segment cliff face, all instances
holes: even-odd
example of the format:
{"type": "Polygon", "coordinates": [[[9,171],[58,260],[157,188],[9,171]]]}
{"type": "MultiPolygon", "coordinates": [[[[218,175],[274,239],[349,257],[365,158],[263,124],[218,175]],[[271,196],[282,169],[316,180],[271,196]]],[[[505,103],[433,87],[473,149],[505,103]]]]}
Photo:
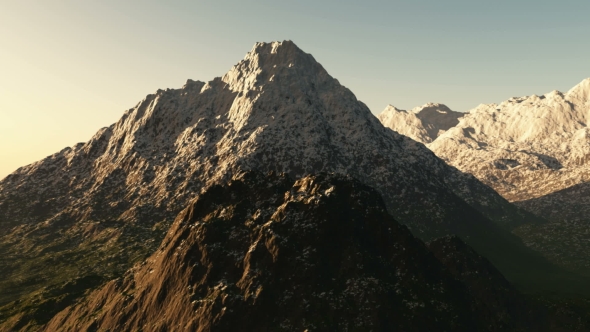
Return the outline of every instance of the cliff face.
{"type": "Polygon", "coordinates": [[[158,250],[144,262],[136,266],[123,277],[108,283],[81,302],[61,312],[46,326],[45,330],[82,331],[100,330],[125,331],[169,331],[173,330],[224,331],[239,329],[245,331],[357,330],[505,331],[536,327],[527,311],[531,308],[494,268],[459,239],[447,240],[434,241],[430,246],[449,268],[444,266],[424,245],[388,214],[382,199],[376,191],[347,176],[329,175],[306,176],[295,181],[283,176],[267,175],[249,172],[235,177],[227,186],[212,186],[180,213],[158,250]],[[467,258],[456,262],[450,262],[458,256],[467,258]]]}

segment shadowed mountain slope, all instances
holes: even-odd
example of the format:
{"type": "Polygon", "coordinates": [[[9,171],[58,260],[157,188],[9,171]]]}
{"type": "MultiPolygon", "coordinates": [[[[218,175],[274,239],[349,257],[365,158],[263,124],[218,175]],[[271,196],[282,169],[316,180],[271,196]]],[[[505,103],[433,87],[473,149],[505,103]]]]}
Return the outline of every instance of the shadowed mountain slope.
{"type": "Polygon", "coordinates": [[[179,215],[158,250],[144,262],[136,266],[123,277],[110,282],[76,305],[61,312],[47,325],[46,330],[79,331],[110,330],[115,331],[167,331],[171,330],[224,331],[239,329],[245,331],[291,331],[314,330],[365,331],[369,330],[448,331],[507,331],[542,330],[545,319],[528,304],[489,263],[457,238],[437,240],[429,245],[452,268],[453,274],[418,240],[388,214],[380,196],[376,191],[348,177],[331,175],[307,176],[295,181],[283,176],[247,173],[238,176],[226,186],[211,187],[179,215]]]}

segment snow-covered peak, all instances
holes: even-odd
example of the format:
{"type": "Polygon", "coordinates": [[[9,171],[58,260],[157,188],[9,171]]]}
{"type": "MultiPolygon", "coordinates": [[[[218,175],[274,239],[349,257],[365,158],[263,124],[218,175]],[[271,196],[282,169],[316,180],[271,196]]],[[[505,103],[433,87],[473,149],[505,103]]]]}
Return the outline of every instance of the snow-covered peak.
{"type": "Polygon", "coordinates": [[[387,111],[390,112],[402,112],[407,113],[407,111],[402,109],[400,109],[390,104],[389,105],[388,104],[383,112],[383,113],[387,111]]]}
{"type": "Polygon", "coordinates": [[[454,127],[429,144],[429,148],[452,165],[475,175],[510,200],[519,200],[528,199],[543,195],[589,179],[587,170],[590,157],[590,141],[587,136],[590,119],[590,105],[588,98],[590,91],[590,79],[586,79],[565,93],[555,90],[541,96],[535,95],[511,98],[499,104],[480,105],[471,111],[454,127]]]}
{"type": "Polygon", "coordinates": [[[416,141],[423,143],[429,142],[432,140],[428,135],[421,121],[414,112],[399,109],[391,105],[388,105],[383,112],[380,113],[377,117],[384,126],[393,130],[416,141]]]}
{"type": "Polygon", "coordinates": [[[311,55],[304,52],[291,41],[282,41],[284,42],[260,43],[255,44],[253,48],[245,57],[245,58],[233,67],[222,77],[222,81],[228,84],[231,91],[259,90],[264,85],[282,78],[286,80],[292,79],[303,78],[310,83],[320,83],[332,79],[320,64],[311,55]]]}
{"type": "MultiPolygon", "coordinates": [[[[438,103],[434,103],[430,102],[429,103],[413,108],[411,111],[418,114],[421,113],[431,113],[435,112],[444,114],[453,112],[453,111],[449,109],[446,105],[438,103]]],[[[459,112],[454,112],[457,113],[459,112]]]]}
{"type": "MultiPolygon", "coordinates": [[[[149,95],[134,108],[126,112],[121,119],[84,146],[24,168],[29,176],[39,173],[40,178],[30,181],[16,174],[0,184],[0,190],[25,189],[21,182],[30,183],[33,191],[47,181],[44,168],[61,169],[60,174],[73,173],[63,179],[76,178],[60,185],[67,191],[72,186],[84,196],[66,195],[64,199],[74,197],[68,208],[77,213],[98,213],[88,198],[107,193],[116,201],[125,197],[125,205],[121,204],[120,219],[128,221],[144,220],[137,206],[149,205],[172,211],[205,188],[225,181],[241,170],[252,170],[285,172],[295,177],[318,172],[333,172],[351,175],[375,187],[383,194],[388,205],[405,222],[422,232],[435,233],[443,229],[425,224],[442,225],[452,221],[439,211],[448,208],[438,204],[447,199],[438,196],[453,193],[486,214],[491,201],[503,204],[500,197],[472,179],[448,167],[424,146],[384,128],[363,103],[357,100],[353,93],[329,75],[314,58],[289,41],[256,44],[250,52],[224,76],[205,83],[188,80],[182,89],[168,89],[149,95]],[[433,210],[427,218],[413,219],[413,210],[424,212],[422,204],[430,201],[433,210]],[[421,203],[401,204],[393,203],[394,196],[421,203]],[[481,194],[471,194],[474,189],[481,194]]],[[[415,113],[403,112],[422,122],[415,113]]],[[[444,109],[435,103],[425,106],[444,109]]]]}
{"type": "Polygon", "coordinates": [[[389,104],[384,111],[377,116],[383,125],[399,133],[422,143],[427,143],[431,142],[447,130],[456,125],[464,114],[450,110],[446,105],[437,103],[429,103],[415,108],[409,111],[401,110],[389,104]]]}
{"type": "Polygon", "coordinates": [[[566,98],[571,101],[578,102],[584,104],[590,102],[590,78],[587,78],[571,89],[566,93],[566,98]]]}

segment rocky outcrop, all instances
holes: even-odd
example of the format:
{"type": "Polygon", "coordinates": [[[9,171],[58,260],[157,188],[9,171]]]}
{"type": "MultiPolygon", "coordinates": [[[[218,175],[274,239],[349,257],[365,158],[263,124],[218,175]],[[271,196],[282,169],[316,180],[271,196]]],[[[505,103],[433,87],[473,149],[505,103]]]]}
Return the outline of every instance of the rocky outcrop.
{"type": "Polygon", "coordinates": [[[181,330],[204,331],[274,331],[335,330],[342,331],[397,330],[420,331],[512,331],[529,329],[543,331],[544,317],[533,317],[530,306],[489,263],[457,238],[433,241],[430,246],[447,267],[443,266],[427,248],[389,215],[378,192],[346,176],[328,175],[307,176],[294,181],[283,175],[264,176],[251,172],[236,176],[227,186],[212,186],[180,213],[158,250],[143,263],[136,266],[123,277],[108,283],[81,302],[61,312],[44,329],[48,331],[162,331],[181,330]]]}

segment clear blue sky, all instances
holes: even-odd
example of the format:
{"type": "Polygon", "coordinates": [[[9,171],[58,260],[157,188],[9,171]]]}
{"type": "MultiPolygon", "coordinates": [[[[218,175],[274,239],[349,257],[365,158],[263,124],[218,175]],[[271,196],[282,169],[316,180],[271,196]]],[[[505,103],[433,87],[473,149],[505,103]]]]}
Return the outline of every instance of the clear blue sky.
{"type": "Polygon", "coordinates": [[[222,75],[245,55],[256,41],[292,40],[305,51],[312,54],[333,76],[350,89],[377,114],[388,104],[407,109],[429,102],[441,102],[458,111],[466,111],[481,103],[500,102],[513,96],[545,93],[555,89],[567,90],[590,75],[590,1],[502,1],[265,1],[45,1],[0,1],[0,178],[21,166],[89,138],[101,127],[111,124],[146,95],[160,88],[179,88],[188,78],[205,81],[222,75]]]}

